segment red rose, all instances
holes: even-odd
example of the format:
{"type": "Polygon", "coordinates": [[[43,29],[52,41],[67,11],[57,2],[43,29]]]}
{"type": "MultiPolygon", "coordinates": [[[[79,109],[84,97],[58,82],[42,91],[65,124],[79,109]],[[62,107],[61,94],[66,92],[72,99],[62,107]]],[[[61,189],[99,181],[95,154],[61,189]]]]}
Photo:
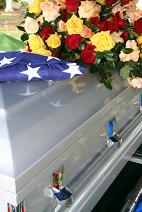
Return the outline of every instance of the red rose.
{"type": "Polygon", "coordinates": [[[67,22],[68,19],[70,15],[71,14],[64,9],[62,15],[62,21],[67,22]]]}
{"type": "Polygon", "coordinates": [[[89,50],[93,50],[94,52],[94,50],[96,47],[96,46],[91,44],[87,44],[85,48],[85,49],[89,50]]]}
{"type": "Polygon", "coordinates": [[[126,23],[127,22],[123,19],[121,19],[120,14],[120,12],[117,12],[113,17],[113,21],[114,25],[118,25],[118,27],[124,27],[126,23]]]}
{"type": "Polygon", "coordinates": [[[118,1],[116,0],[106,0],[106,3],[111,6],[112,5],[116,3],[118,1]]]}
{"type": "Polygon", "coordinates": [[[99,17],[91,17],[89,20],[90,23],[94,25],[98,25],[100,21],[99,17]]]}
{"type": "Polygon", "coordinates": [[[104,20],[100,23],[99,29],[100,27],[100,31],[107,31],[108,29],[108,21],[104,20]]]}
{"type": "Polygon", "coordinates": [[[131,0],[122,0],[123,5],[124,4],[128,4],[131,0]]]}
{"type": "Polygon", "coordinates": [[[84,48],[81,52],[81,60],[87,64],[92,64],[96,61],[96,57],[94,53],[94,49],[92,49],[84,48]]]}
{"type": "Polygon", "coordinates": [[[134,31],[138,34],[142,34],[142,19],[140,19],[134,22],[134,31]]]}
{"type": "Polygon", "coordinates": [[[118,24],[120,27],[124,27],[126,23],[127,22],[123,19],[119,19],[118,24]]]}
{"type": "Polygon", "coordinates": [[[127,32],[123,32],[121,35],[121,36],[124,40],[126,42],[128,40],[129,32],[125,31],[127,32]]]}
{"type": "Polygon", "coordinates": [[[113,25],[113,30],[110,32],[116,31],[114,32],[119,32],[119,30],[117,25],[113,25]]]}
{"type": "Polygon", "coordinates": [[[99,28],[100,26],[100,31],[106,31],[110,30],[111,32],[114,31],[115,31],[115,27],[112,22],[104,20],[104,21],[101,22],[99,28]]]}
{"type": "Polygon", "coordinates": [[[109,29],[111,33],[112,32],[116,30],[115,25],[114,27],[113,23],[108,21],[107,25],[108,27],[108,31],[109,29]]]}
{"type": "Polygon", "coordinates": [[[73,50],[77,48],[80,44],[81,40],[82,42],[82,37],[80,35],[76,34],[74,35],[68,35],[65,39],[65,45],[66,45],[68,49],[73,50]]]}
{"type": "Polygon", "coordinates": [[[67,12],[74,12],[78,9],[79,3],[79,1],[77,0],[66,0],[66,8],[67,12]]]}
{"type": "Polygon", "coordinates": [[[120,14],[120,12],[117,12],[113,17],[113,31],[114,31],[118,32],[119,31],[119,27],[123,28],[125,26],[126,22],[124,19],[121,19],[120,14]]]}
{"type": "Polygon", "coordinates": [[[44,38],[42,39],[47,40],[51,33],[52,35],[54,33],[54,29],[53,31],[52,27],[48,26],[44,28],[40,31],[40,33],[39,34],[41,38],[44,38]]]}

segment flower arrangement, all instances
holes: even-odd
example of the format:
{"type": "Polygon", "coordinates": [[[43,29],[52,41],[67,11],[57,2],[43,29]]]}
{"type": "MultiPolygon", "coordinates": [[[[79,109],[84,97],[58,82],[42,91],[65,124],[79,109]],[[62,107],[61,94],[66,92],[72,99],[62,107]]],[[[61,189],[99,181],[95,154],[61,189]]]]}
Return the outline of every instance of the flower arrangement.
{"type": "Polygon", "coordinates": [[[138,0],[35,0],[29,4],[25,18],[24,25],[17,26],[19,29],[24,31],[24,32],[21,38],[23,41],[27,41],[27,50],[30,52],[50,56],[54,56],[64,60],[75,61],[79,63],[83,63],[89,65],[91,72],[98,72],[100,77],[100,82],[104,83],[106,87],[111,89],[112,73],[119,70],[120,76],[124,79],[128,79],[129,83],[134,87],[142,87],[142,6],[138,0]]]}

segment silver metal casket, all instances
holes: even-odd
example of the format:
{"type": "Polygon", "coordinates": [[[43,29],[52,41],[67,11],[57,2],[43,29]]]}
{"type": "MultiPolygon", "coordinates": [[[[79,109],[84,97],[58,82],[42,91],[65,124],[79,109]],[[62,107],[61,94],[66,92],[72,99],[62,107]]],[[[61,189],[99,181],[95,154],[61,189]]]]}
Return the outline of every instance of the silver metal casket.
{"type": "Polygon", "coordinates": [[[90,212],[108,188],[142,142],[141,136],[142,132],[142,120],[139,99],[140,91],[132,88],[127,88],[122,80],[115,76],[113,83],[113,90],[111,91],[99,84],[96,76],[88,74],[74,79],[58,82],[41,82],[21,83],[17,82],[0,84],[0,169],[0,212],[8,212],[8,203],[16,207],[24,200],[25,208],[25,212],[48,212],[53,211],[90,212]],[[54,200],[48,196],[48,189],[52,187],[52,173],[63,168],[64,176],[64,183],[73,193],[73,202],[71,208],[66,208],[66,204],[55,204],[54,200]],[[115,129],[112,138],[108,138],[107,131],[107,126],[110,121],[114,121],[115,129]]]}

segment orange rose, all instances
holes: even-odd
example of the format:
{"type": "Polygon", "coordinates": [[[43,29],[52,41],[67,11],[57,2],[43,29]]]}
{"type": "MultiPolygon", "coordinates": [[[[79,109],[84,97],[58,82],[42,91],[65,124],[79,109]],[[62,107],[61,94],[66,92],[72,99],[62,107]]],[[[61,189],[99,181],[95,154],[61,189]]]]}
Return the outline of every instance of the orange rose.
{"type": "Polygon", "coordinates": [[[92,32],[90,28],[89,28],[85,25],[83,25],[83,29],[81,33],[81,36],[85,38],[90,38],[92,36],[92,32]]]}

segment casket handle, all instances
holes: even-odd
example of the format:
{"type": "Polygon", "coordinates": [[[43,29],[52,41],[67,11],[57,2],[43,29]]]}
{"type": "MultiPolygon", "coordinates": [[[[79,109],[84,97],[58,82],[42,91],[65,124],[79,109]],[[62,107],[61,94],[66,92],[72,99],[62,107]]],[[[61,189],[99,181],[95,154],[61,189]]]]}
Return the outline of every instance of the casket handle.
{"type": "Polygon", "coordinates": [[[116,123],[116,119],[114,116],[114,118],[108,121],[107,128],[107,138],[108,136],[107,142],[108,146],[110,146],[114,144],[114,143],[118,143],[120,146],[122,143],[122,139],[117,133],[116,135],[115,128],[116,123]]]}
{"type": "Polygon", "coordinates": [[[142,93],[141,91],[139,98],[139,103],[140,107],[139,108],[134,115],[130,118],[122,129],[120,129],[116,134],[116,118],[114,117],[110,120],[107,122],[107,142],[108,146],[112,146],[114,143],[118,143],[120,147],[124,139],[123,138],[127,136],[125,135],[128,135],[132,128],[137,125],[137,123],[141,122],[142,116],[142,93]]]}

